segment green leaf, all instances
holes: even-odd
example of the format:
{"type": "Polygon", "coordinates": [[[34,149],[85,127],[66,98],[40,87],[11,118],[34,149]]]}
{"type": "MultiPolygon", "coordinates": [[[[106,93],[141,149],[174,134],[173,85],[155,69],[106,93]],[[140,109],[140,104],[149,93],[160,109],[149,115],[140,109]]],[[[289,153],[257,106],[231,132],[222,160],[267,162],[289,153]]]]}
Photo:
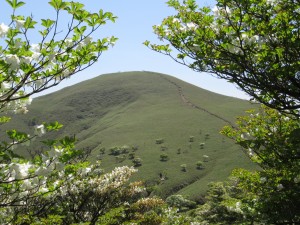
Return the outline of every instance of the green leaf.
{"type": "Polygon", "coordinates": [[[8,122],[12,119],[10,117],[2,116],[0,118],[0,124],[3,124],[8,122]]]}
{"type": "Polygon", "coordinates": [[[144,45],[148,47],[149,47],[150,41],[147,40],[143,42],[144,45]]]}
{"type": "Polygon", "coordinates": [[[58,10],[65,9],[68,5],[67,3],[62,1],[63,0],[50,0],[52,1],[48,2],[54,9],[58,10]]]}
{"type": "Polygon", "coordinates": [[[12,8],[13,6],[13,5],[12,1],[8,0],[5,1],[8,3],[12,8]]]}
{"type": "Polygon", "coordinates": [[[178,59],[182,59],[182,60],[188,55],[186,54],[178,54],[177,57],[178,59]]]}
{"type": "Polygon", "coordinates": [[[52,25],[56,22],[54,20],[46,19],[42,19],[42,21],[41,25],[47,28],[51,27],[51,25],[52,25]]]}
{"type": "Polygon", "coordinates": [[[28,136],[26,133],[22,132],[18,132],[17,130],[13,129],[14,130],[10,130],[6,131],[6,132],[10,139],[20,142],[25,140],[29,137],[28,136]]]}
{"type": "Polygon", "coordinates": [[[86,30],[88,28],[85,26],[83,26],[79,28],[82,35],[86,30]]]}
{"type": "Polygon", "coordinates": [[[44,123],[45,128],[46,126],[47,131],[49,131],[56,130],[56,131],[63,127],[63,125],[56,121],[54,122],[48,123],[44,123]]]}
{"type": "Polygon", "coordinates": [[[83,4],[76,2],[70,2],[70,4],[67,8],[66,6],[66,9],[70,14],[75,14],[84,7],[84,4],[83,4]]]}
{"type": "Polygon", "coordinates": [[[6,0],[7,3],[14,9],[16,9],[24,5],[26,3],[21,1],[19,2],[16,0],[6,0]]]}
{"type": "Polygon", "coordinates": [[[18,2],[16,6],[16,8],[18,8],[26,4],[24,3],[26,2],[18,2]]]}
{"type": "Polygon", "coordinates": [[[25,21],[24,27],[27,29],[32,28],[34,28],[34,25],[38,23],[37,22],[33,20],[32,19],[31,17],[27,17],[25,21]]]}

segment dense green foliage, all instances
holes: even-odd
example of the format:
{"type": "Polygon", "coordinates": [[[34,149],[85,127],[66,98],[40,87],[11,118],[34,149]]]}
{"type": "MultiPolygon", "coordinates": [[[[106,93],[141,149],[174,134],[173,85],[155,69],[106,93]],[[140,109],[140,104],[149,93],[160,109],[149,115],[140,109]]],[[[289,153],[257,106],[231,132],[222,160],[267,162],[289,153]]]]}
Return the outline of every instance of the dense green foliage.
{"type": "Polygon", "coordinates": [[[196,71],[208,72],[234,83],[240,88],[258,101],[278,109],[296,109],[300,107],[299,84],[299,73],[300,69],[299,62],[299,50],[300,5],[298,0],[253,0],[249,1],[231,0],[219,0],[213,9],[206,7],[200,8],[194,0],[183,1],[171,0],[167,3],[177,11],[176,15],[168,17],[158,26],[154,26],[154,30],[161,39],[171,44],[158,45],[145,42],[145,44],[154,50],[170,56],[178,62],[183,64],[196,71]]]}
{"type": "Polygon", "coordinates": [[[269,223],[283,223],[287,222],[291,223],[300,221],[300,186],[299,177],[300,166],[299,162],[300,144],[299,139],[300,123],[296,118],[283,115],[276,110],[263,107],[259,112],[252,110],[247,113],[251,114],[238,119],[238,128],[225,127],[222,132],[227,136],[233,139],[247,151],[251,159],[259,165],[262,169],[261,171],[251,172],[242,169],[234,171],[232,175],[239,179],[239,186],[249,194],[243,200],[246,204],[250,204],[254,210],[259,213],[255,219],[258,221],[265,221],[269,223]]]}

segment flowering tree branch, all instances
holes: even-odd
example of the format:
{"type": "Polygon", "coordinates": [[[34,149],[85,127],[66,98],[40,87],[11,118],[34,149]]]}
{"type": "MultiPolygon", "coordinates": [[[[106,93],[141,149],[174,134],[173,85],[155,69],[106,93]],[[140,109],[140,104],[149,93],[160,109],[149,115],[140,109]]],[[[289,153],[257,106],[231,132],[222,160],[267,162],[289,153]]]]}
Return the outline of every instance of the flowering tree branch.
{"type": "MultiPolygon", "coordinates": [[[[95,224],[100,216],[108,211],[113,207],[118,207],[126,202],[137,200],[133,197],[144,191],[142,183],[128,183],[129,178],[137,170],[127,166],[116,168],[111,173],[103,173],[98,161],[92,164],[87,161],[89,152],[77,151],[74,146],[75,137],[68,137],[58,140],[48,140],[46,144],[49,149],[38,154],[31,154],[31,160],[16,153],[15,149],[20,145],[30,145],[32,140],[42,136],[47,132],[60,129],[62,125],[57,122],[35,125],[33,135],[12,129],[7,131],[7,140],[3,139],[0,145],[0,224],[8,224],[59,223],[69,224],[85,222],[95,224]]],[[[60,0],[50,0],[49,4],[54,8],[56,15],[55,19],[41,19],[40,26],[43,27],[36,36],[40,36],[40,43],[31,43],[28,31],[35,31],[37,22],[30,16],[26,17],[16,14],[18,8],[26,3],[16,0],[5,0],[12,8],[12,21],[7,25],[0,23],[0,38],[6,42],[5,46],[0,46],[0,111],[2,115],[0,119],[0,124],[8,123],[11,118],[3,115],[7,113],[28,113],[27,107],[31,102],[30,96],[57,85],[63,80],[91,66],[98,60],[102,53],[115,44],[116,38],[111,37],[95,40],[92,37],[94,33],[109,21],[114,22],[116,18],[112,13],[100,11],[96,13],[91,13],[85,10],[83,4],[75,2],[68,2],[60,0]],[[62,25],[59,23],[61,12],[70,15],[70,20],[64,32],[59,30],[62,25]]]]}
{"type": "Polygon", "coordinates": [[[27,35],[29,30],[34,30],[37,23],[32,17],[27,17],[16,15],[15,9],[23,2],[17,2],[14,6],[13,1],[9,1],[13,9],[12,21],[9,26],[2,23],[0,26],[0,37],[4,38],[7,44],[6,46],[0,48],[0,67],[1,75],[0,79],[1,83],[0,109],[3,111],[12,110],[16,112],[26,112],[26,105],[30,104],[30,96],[57,85],[63,80],[93,65],[99,58],[103,51],[107,50],[109,46],[114,44],[117,39],[115,37],[105,38],[94,41],[91,35],[95,32],[108,21],[114,22],[116,18],[112,13],[100,11],[97,13],[90,13],[84,9],[84,5],[80,3],[70,2],[64,2],[52,0],[48,3],[56,10],[56,20],[42,19],[40,24],[44,29],[38,32],[41,37],[40,44],[31,43],[27,35]],[[59,16],[63,11],[71,16],[71,21],[68,25],[62,40],[58,40],[58,35],[62,37],[62,33],[58,31],[59,21],[59,16]]]}
{"type": "Polygon", "coordinates": [[[207,7],[199,8],[194,0],[185,1],[181,4],[179,0],[171,0],[167,3],[179,13],[163,20],[162,24],[152,27],[160,39],[168,42],[170,44],[151,44],[148,40],[144,44],[153,50],[170,56],[176,61],[196,71],[203,72],[208,72],[235,84],[245,92],[261,103],[280,110],[296,110],[300,108],[300,99],[299,90],[300,86],[299,47],[299,30],[300,24],[299,1],[262,1],[254,0],[248,1],[226,0],[219,0],[216,6],[212,9],[207,7]]]}

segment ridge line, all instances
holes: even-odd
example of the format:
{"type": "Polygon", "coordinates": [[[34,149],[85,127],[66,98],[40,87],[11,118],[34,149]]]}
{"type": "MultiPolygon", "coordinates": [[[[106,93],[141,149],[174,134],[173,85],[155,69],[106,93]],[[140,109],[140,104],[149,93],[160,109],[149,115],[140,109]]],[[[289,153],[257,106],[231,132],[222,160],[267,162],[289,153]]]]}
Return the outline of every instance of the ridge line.
{"type": "Polygon", "coordinates": [[[199,110],[203,111],[223,121],[224,122],[228,123],[230,126],[235,127],[230,121],[214,113],[213,113],[206,109],[195,104],[185,97],[185,96],[182,90],[182,87],[175,82],[162,75],[158,75],[163,79],[164,79],[168,82],[172,84],[176,87],[181,98],[181,101],[185,104],[193,108],[195,108],[199,110]]]}

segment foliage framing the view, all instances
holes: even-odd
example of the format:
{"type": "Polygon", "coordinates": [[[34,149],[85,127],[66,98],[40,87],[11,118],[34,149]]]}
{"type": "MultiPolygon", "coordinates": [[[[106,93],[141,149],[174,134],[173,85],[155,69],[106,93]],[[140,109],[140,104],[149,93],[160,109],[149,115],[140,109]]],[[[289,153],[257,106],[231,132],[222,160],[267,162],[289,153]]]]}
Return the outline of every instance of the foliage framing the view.
{"type": "Polygon", "coordinates": [[[83,4],[74,2],[67,2],[56,0],[50,1],[49,5],[53,7],[56,15],[54,19],[41,19],[39,26],[41,29],[34,35],[40,37],[39,43],[31,43],[29,37],[30,31],[34,32],[38,23],[30,16],[26,17],[21,15],[16,15],[17,9],[26,3],[13,0],[7,0],[13,10],[10,23],[6,26],[3,22],[0,26],[0,37],[5,40],[5,45],[0,47],[1,55],[0,62],[1,74],[0,78],[1,84],[1,92],[0,105],[1,111],[6,111],[10,110],[22,112],[26,112],[26,105],[30,103],[30,96],[56,85],[66,78],[87,68],[94,64],[98,59],[102,53],[108,49],[110,45],[114,45],[116,38],[112,37],[100,39],[93,41],[92,34],[109,21],[114,22],[116,18],[112,13],[100,11],[97,13],[91,13],[85,10],[83,4]],[[59,19],[61,14],[68,14],[71,20],[65,28],[67,30],[63,34],[59,19]]]}
{"type": "MultiPolygon", "coordinates": [[[[299,104],[298,88],[299,74],[298,42],[299,36],[299,1],[230,1],[220,0],[214,10],[207,8],[199,8],[193,0],[183,1],[170,0],[168,4],[176,9],[180,14],[166,19],[161,26],[156,26],[155,30],[159,37],[168,41],[180,52],[177,56],[172,57],[170,45],[152,45],[148,42],[144,43],[155,50],[166,54],[197,71],[207,71],[235,83],[258,101],[293,115],[282,114],[275,110],[264,107],[259,111],[249,111],[249,116],[239,117],[236,127],[228,126],[221,131],[242,147],[253,161],[262,168],[258,171],[250,171],[238,169],[233,172],[230,182],[211,184],[205,204],[186,214],[178,214],[176,210],[167,207],[160,198],[139,198],[145,190],[140,182],[128,183],[129,179],[136,169],[125,166],[115,168],[111,173],[104,173],[98,162],[91,164],[86,161],[88,154],[74,148],[75,137],[68,137],[58,140],[49,140],[45,142],[49,150],[36,155],[30,160],[17,155],[14,148],[21,144],[30,145],[31,140],[62,127],[58,122],[35,125],[34,136],[14,130],[7,130],[8,141],[2,141],[0,147],[0,222],[4,224],[119,224],[189,224],[210,223],[214,224],[272,223],[299,223],[299,129],[300,129],[298,112],[299,104]]],[[[114,21],[115,17],[110,13],[105,13],[101,10],[97,14],[86,12],[83,4],[58,0],[53,0],[49,2],[56,12],[56,20],[42,19],[40,33],[41,41],[36,44],[30,42],[28,30],[35,29],[36,23],[32,17],[26,17],[15,14],[17,9],[26,3],[15,0],[7,0],[13,10],[12,20],[8,25],[0,24],[0,36],[7,44],[0,48],[1,88],[0,108],[2,113],[27,113],[27,105],[31,103],[30,96],[58,84],[66,78],[92,65],[109,46],[114,44],[114,37],[93,41],[91,35],[107,21],[114,21]],[[58,24],[59,16],[63,11],[71,16],[70,22],[62,39],[58,41],[58,24]]],[[[176,206],[183,211],[196,207],[194,203],[179,195],[169,197],[169,204],[176,206]]],[[[7,116],[2,116],[0,122],[5,124],[11,119],[7,116]]],[[[181,164],[182,171],[187,171],[187,164],[181,164]]],[[[204,155],[202,160],[207,161],[209,156],[204,155]]]]}
{"type": "Polygon", "coordinates": [[[261,167],[261,171],[252,172],[240,169],[233,172],[236,183],[230,187],[237,191],[226,193],[225,187],[219,186],[214,193],[210,191],[209,196],[213,201],[200,209],[199,214],[204,215],[203,220],[213,223],[253,223],[253,221],[271,223],[296,223],[300,221],[299,202],[299,118],[300,98],[299,94],[300,80],[299,30],[300,12],[300,2],[296,0],[253,0],[249,1],[229,0],[218,0],[216,6],[212,9],[208,7],[199,8],[195,0],[180,1],[176,0],[169,0],[168,5],[178,11],[176,15],[167,17],[161,24],[153,27],[160,40],[168,44],[153,44],[146,40],[144,44],[153,50],[169,56],[177,62],[199,72],[208,72],[235,84],[255,100],[284,113],[264,107],[258,113],[251,111],[249,116],[238,118],[237,127],[226,126],[222,132],[241,146],[249,157],[261,167]],[[220,194],[219,199],[214,198],[220,194]]]}
{"type": "Polygon", "coordinates": [[[219,0],[214,8],[205,7],[201,8],[197,5],[195,0],[188,0],[181,3],[177,0],[169,0],[168,5],[174,8],[179,13],[163,20],[162,24],[154,27],[154,31],[160,39],[169,43],[164,45],[152,44],[148,41],[144,42],[147,46],[154,50],[172,57],[176,61],[187,66],[193,70],[201,72],[208,72],[234,83],[241,89],[261,103],[281,110],[286,109],[292,110],[300,107],[300,97],[299,93],[300,81],[300,66],[299,62],[300,56],[299,38],[300,16],[300,4],[298,0],[253,0],[249,1],[229,0],[219,0]]]}
{"type": "MultiPolygon", "coordinates": [[[[34,156],[29,160],[16,153],[15,148],[19,145],[26,145],[31,147],[33,153],[36,149],[30,145],[32,140],[43,135],[47,132],[60,129],[62,125],[57,122],[35,125],[33,136],[13,129],[6,132],[8,137],[0,143],[0,224],[73,224],[85,222],[95,224],[103,214],[104,215],[112,209],[136,200],[135,196],[143,192],[142,183],[138,182],[128,184],[128,180],[136,170],[132,167],[125,166],[115,168],[111,173],[103,173],[99,162],[91,164],[87,161],[88,153],[74,149],[75,137],[67,137],[57,140],[48,140],[44,142],[48,150],[34,156]]],[[[7,25],[1,22],[0,27],[0,37],[5,44],[0,47],[0,81],[1,85],[0,94],[1,124],[10,122],[10,113],[28,113],[27,107],[31,102],[31,95],[45,90],[58,84],[63,80],[89,67],[95,63],[103,52],[115,43],[116,37],[93,40],[92,35],[108,21],[114,22],[116,17],[112,13],[101,10],[97,13],[91,13],[85,10],[83,4],[76,2],[67,2],[60,0],[52,0],[48,3],[55,11],[56,19],[41,19],[40,29],[36,36],[40,35],[40,41],[36,43],[30,43],[29,31],[36,31],[37,22],[31,16],[27,17],[17,14],[17,9],[26,3],[15,0],[5,0],[12,8],[11,22],[7,25]],[[66,14],[70,16],[70,20],[64,32],[61,31],[60,14],[66,14]]]]}

